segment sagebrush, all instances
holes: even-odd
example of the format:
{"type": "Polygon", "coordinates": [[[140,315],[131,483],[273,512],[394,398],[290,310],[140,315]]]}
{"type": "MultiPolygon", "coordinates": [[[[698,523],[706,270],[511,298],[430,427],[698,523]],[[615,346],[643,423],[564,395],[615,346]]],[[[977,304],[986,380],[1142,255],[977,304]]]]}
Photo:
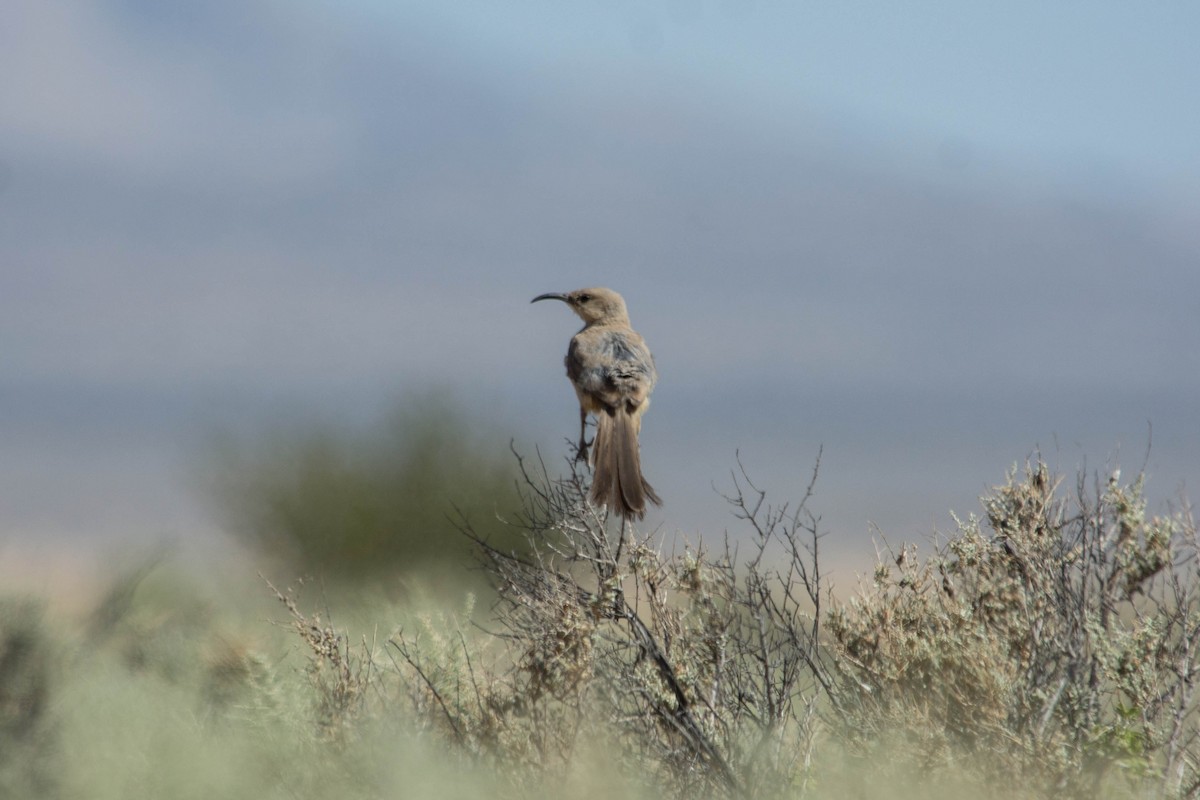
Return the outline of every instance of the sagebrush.
{"type": "Polygon", "coordinates": [[[1071,495],[1038,459],[983,498],[984,517],[968,516],[922,560],[913,544],[886,551],[869,579],[852,598],[836,599],[820,564],[818,520],[808,511],[812,485],[795,507],[771,506],[742,472],[728,500],[747,527],[740,539],[665,554],[650,538],[586,503],[586,478],[575,465],[564,479],[523,465],[526,512],[514,521],[529,536],[529,551],[517,554],[495,547],[464,524],[498,590],[491,660],[473,651],[466,639],[430,655],[419,637],[403,630],[391,643],[419,678],[410,684],[413,709],[466,753],[548,774],[568,773],[581,741],[601,737],[615,747],[629,770],[674,796],[801,796],[820,791],[837,769],[851,775],[883,770],[945,785],[1003,788],[1009,796],[1197,796],[1199,785],[1195,683],[1200,632],[1195,526],[1187,507],[1148,518],[1141,476],[1125,484],[1116,476],[1090,486],[1080,477],[1071,495]]]}

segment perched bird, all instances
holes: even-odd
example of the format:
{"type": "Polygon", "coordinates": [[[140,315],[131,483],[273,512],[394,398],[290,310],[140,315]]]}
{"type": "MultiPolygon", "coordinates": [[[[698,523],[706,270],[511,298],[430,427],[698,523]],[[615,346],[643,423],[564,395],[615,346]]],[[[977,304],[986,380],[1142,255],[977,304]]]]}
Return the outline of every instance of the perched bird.
{"type": "Polygon", "coordinates": [[[583,320],[584,326],[571,340],[565,360],[566,370],[578,397],[580,408],[580,436],[577,458],[588,458],[589,445],[586,439],[586,420],[589,413],[596,417],[596,432],[591,447],[591,461],[594,471],[590,500],[596,505],[604,505],[624,518],[643,518],[647,500],[661,506],[661,501],[641,472],[639,446],[641,418],[649,405],[649,396],[657,380],[654,360],[642,337],[632,329],[624,301],[620,295],[606,288],[587,288],[564,294],[551,293],[539,295],[532,302],[550,299],[562,300],[583,320]]]}

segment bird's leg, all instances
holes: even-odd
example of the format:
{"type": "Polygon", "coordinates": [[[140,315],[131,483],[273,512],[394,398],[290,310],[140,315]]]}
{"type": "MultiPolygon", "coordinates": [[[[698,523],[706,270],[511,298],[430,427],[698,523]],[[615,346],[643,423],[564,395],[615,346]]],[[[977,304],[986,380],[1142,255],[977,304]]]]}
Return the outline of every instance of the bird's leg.
{"type": "Polygon", "coordinates": [[[581,404],[580,411],[580,443],[575,451],[575,461],[587,461],[588,457],[588,439],[587,435],[588,429],[588,414],[581,404]]]}

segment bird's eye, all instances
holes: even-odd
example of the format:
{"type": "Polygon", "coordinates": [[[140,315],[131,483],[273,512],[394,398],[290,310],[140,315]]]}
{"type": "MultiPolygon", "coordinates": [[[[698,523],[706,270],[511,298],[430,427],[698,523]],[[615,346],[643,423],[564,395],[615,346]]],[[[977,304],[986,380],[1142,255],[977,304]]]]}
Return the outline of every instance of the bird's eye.
{"type": "Polygon", "coordinates": [[[585,303],[588,302],[592,299],[590,295],[585,293],[578,296],[577,300],[581,303],[585,303]]]}

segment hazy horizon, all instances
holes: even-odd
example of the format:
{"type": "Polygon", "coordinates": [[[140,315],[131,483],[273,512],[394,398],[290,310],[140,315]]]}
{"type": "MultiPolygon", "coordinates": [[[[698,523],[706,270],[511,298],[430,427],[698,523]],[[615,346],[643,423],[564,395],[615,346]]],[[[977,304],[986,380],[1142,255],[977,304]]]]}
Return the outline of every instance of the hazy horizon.
{"type": "Polygon", "coordinates": [[[560,361],[577,322],[564,308],[528,305],[534,294],[603,284],[622,292],[662,376],[644,425],[643,464],[667,505],[650,523],[692,537],[736,528],[719,496],[739,451],[750,474],[780,502],[799,495],[823,446],[822,474],[813,503],[841,553],[866,553],[873,525],[893,540],[918,538],[977,508],[976,497],[1037,447],[1066,473],[1115,461],[1135,472],[1145,459],[1156,504],[1197,486],[1200,445],[1200,224],[1200,59],[1193,46],[1200,13],[1192,4],[1011,5],[1002,9],[712,2],[601,6],[536,2],[423,4],[222,2],[165,6],[140,0],[18,1],[0,35],[0,444],[0,556],[57,541],[104,548],[124,539],[212,537],[216,526],[194,474],[210,437],[225,430],[251,436],[281,421],[319,419],[364,427],[409,393],[441,388],[524,447],[555,455],[575,433],[576,407],[560,361]]]}

